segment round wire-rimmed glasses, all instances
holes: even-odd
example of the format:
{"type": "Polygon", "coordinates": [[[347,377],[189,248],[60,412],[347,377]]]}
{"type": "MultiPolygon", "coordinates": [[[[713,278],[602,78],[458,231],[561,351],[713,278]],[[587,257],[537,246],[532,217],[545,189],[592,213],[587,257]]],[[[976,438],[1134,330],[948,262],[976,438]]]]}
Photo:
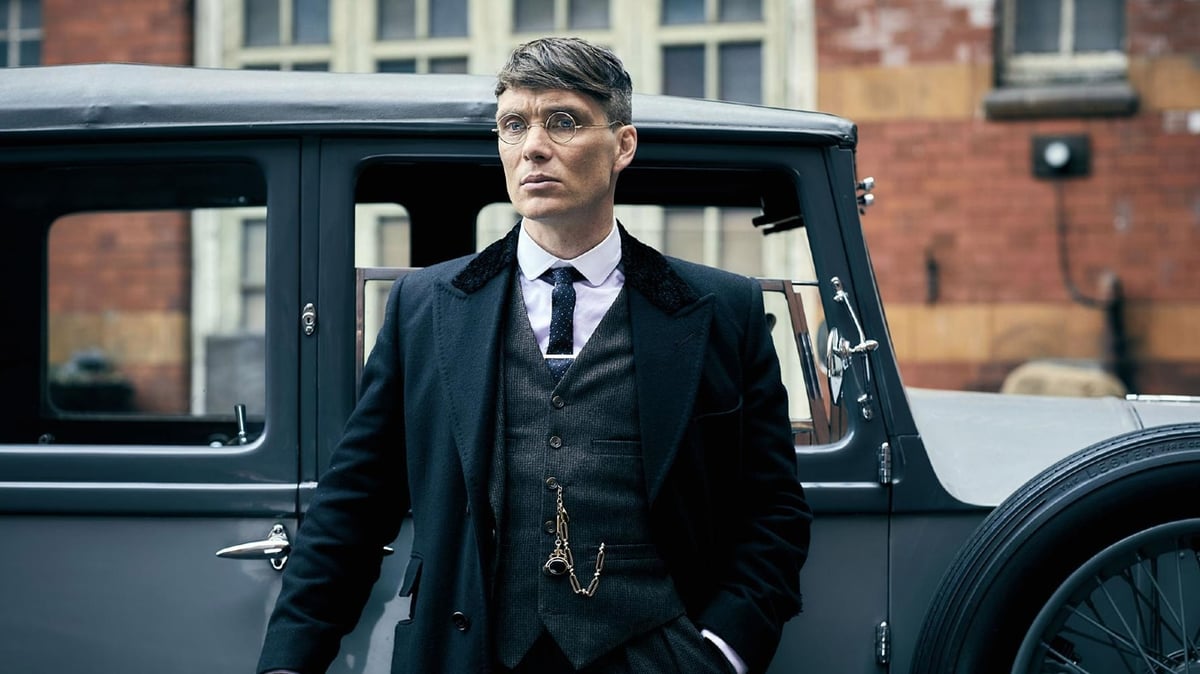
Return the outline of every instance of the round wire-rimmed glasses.
{"type": "Polygon", "coordinates": [[[521,115],[513,113],[504,115],[497,123],[497,127],[492,130],[502,142],[511,145],[519,144],[524,140],[530,128],[536,126],[540,126],[544,128],[551,139],[558,144],[567,144],[574,138],[580,129],[599,128],[609,128],[622,122],[611,122],[604,124],[581,125],[568,113],[561,111],[551,113],[543,123],[527,122],[521,115]]]}

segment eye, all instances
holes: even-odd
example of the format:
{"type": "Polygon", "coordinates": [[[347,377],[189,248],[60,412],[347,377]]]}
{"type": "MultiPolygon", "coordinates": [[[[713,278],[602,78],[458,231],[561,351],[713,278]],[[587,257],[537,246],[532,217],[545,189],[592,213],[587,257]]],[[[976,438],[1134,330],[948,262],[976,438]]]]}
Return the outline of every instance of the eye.
{"type": "Polygon", "coordinates": [[[516,115],[507,115],[498,122],[498,127],[503,133],[511,135],[518,135],[524,133],[527,129],[527,124],[524,119],[516,115]]]}
{"type": "Polygon", "coordinates": [[[576,122],[570,115],[564,112],[557,112],[550,115],[547,119],[546,125],[548,130],[559,131],[572,131],[576,129],[576,122]]]}

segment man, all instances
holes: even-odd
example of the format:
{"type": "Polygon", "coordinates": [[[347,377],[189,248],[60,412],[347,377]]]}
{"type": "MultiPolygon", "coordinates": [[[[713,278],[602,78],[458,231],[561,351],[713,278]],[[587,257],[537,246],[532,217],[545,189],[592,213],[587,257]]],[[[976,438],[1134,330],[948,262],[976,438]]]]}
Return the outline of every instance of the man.
{"type": "Polygon", "coordinates": [[[498,145],[511,202],[523,219],[508,235],[479,254],[413,272],[394,285],[379,338],[364,370],[362,395],[300,529],[263,648],[259,671],[323,672],[336,654],[340,637],[353,627],[379,570],[381,554],[411,506],[414,540],[401,594],[410,596],[410,618],[396,627],[392,672],[507,673],[761,672],[770,663],[784,623],[799,610],[799,572],[807,553],[811,514],[797,478],[786,400],[756,281],[665,257],[631,237],[613,217],[616,177],[634,159],[638,138],[631,120],[631,80],[615,54],[576,38],[546,38],[519,46],[500,73],[496,92],[498,145]]]}

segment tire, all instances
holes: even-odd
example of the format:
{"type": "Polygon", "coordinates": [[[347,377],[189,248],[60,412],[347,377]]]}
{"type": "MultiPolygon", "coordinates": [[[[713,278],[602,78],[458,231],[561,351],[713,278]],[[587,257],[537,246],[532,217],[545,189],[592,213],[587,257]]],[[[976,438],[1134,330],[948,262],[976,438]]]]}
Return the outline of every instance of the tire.
{"type": "Polygon", "coordinates": [[[1070,672],[1077,674],[1176,674],[1200,669],[1200,424],[1182,424],[1155,428],[1114,437],[1073,454],[1041,472],[992,511],[961,548],[934,594],[918,639],[909,674],[1042,674],[1070,672]],[[1080,634],[1080,624],[1092,627],[1094,622],[1109,628],[1109,633],[1080,634]],[[1190,636],[1179,637],[1181,620],[1190,636]]]}

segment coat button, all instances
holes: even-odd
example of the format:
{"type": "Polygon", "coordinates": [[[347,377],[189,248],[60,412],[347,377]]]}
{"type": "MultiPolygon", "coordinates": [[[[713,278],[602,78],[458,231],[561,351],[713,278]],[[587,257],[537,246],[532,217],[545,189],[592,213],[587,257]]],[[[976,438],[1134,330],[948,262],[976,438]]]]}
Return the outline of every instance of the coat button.
{"type": "Polygon", "coordinates": [[[456,629],[462,632],[466,632],[470,626],[470,618],[463,613],[456,611],[451,616],[452,623],[456,629]]]}
{"type": "Polygon", "coordinates": [[[561,437],[555,435],[549,438],[549,446],[554,449],[558,449],[562,447],[563,443],[561,437]]]}

